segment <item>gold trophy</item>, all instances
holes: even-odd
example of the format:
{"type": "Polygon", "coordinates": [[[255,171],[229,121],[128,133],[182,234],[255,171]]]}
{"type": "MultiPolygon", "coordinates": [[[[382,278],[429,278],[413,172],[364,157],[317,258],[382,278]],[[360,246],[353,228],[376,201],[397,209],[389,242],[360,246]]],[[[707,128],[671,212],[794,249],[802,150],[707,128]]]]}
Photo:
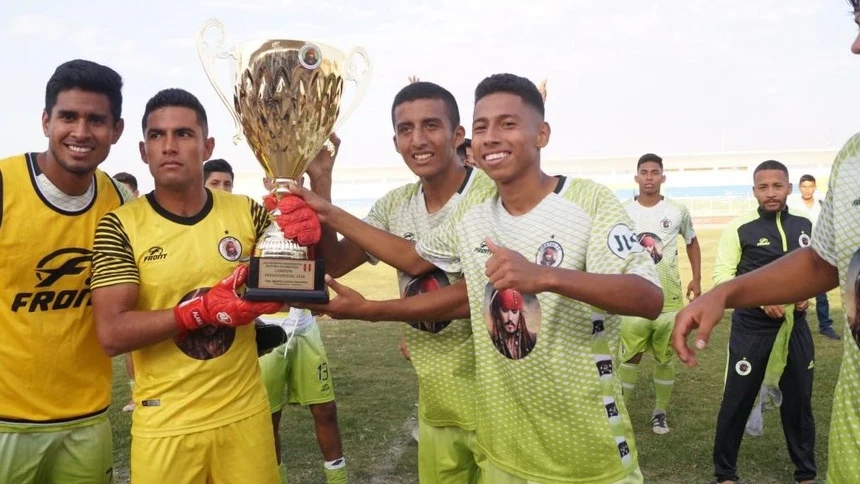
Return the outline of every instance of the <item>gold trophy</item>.
{"type": "MultiPolygon", "coordinates": [[[[209,81],[233,117],[236,127],[234,138],[236,145],[244,137],[264,171],[275,187],[272,191],[277,198],[289,192],[289,184],[298,183],[310,163],[322,148],[333,149],[327,138],[354,110],[365,93],[371,75],[371,65],[364,49],[356,47],[346,54],[328,45],[300,40],[274,39],[241,42],[231,51],[223,48],[224,26],[218,19],[208,19],[200,29],[197,43],[198,53],[209,81]],[[215,58],[233,60],[233,98],[231,103],[216,81],[213,62],[215,58]],[[345,80],[354,82],[357,88],[351,105],[341,113],[341,101],[345,80]],[[210,28],[218,35],[211,44],[205,37],[210,28]]],[[[329,302],[324,280],[323,260],[308,260],[308,249],[287,238],[273,221],[257,244],[250,262],[250,272],[244,297],[250,300],[321,303],[329,302]]],[[[276,207],[271,216],[280,215],[276,207]]]]}

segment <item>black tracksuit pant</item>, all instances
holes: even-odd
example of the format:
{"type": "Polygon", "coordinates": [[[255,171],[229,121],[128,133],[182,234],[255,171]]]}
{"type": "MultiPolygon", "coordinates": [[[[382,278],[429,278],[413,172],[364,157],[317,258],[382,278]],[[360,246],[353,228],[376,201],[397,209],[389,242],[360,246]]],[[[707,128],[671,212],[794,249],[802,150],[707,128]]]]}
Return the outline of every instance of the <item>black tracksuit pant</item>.
{"type": "MultiPolygon", "coordinates": [[[[716,481],[727,480],[737,481],[737,458],[746,424],[763,381],[769,356],[779,328],[766,328],[751,330],[733,323],[730,336],[728,364],[723,398],[718,416],[713,455],[716,481]]],[[[816,467],[814,458],[815,426],[811,403],[814,368],[814,348],[811,334],[804,313],[795,311],[795,322],[790,339],[788,358],[779,386],[783,394],[783,401],[780,410],[783,429],[790,457],[795,466],[794,476],[797,482],[816,478],[816,467]]]]}

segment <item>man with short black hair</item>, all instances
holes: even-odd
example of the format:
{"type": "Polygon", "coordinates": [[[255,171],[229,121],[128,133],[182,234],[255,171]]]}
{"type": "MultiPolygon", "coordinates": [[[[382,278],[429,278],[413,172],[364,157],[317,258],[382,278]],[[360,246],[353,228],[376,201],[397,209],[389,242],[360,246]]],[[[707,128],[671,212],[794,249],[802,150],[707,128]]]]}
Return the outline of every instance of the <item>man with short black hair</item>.
{"type": "Polygon", "coordinates": [[[222,190],[232,194],[234,179],[234,174],[231,166],[225,159],[211,159],[203,164],[204,182],[205,186],[211,189],[222,190]]]}
{"type": "MultiPolygon", "coordinates": [[[[814,348],[806,317],[807,301],[801,301],[788,306],[776,305],[736,309],[732,315],[725,386],[717,423],[713,454],[715,483],[738,483],[737,458],[746,423],[765,378],[769,363],[778,365],[782,371],[777,384],[782,397],[780,412],[789,454],[795,466],[795,480],[802,484],[813,483],[817,473],[814,454],[815,426],[811,403],[814,368],[814,348]]],[[[786,201],[792,189],[786,165],[769,159],[755,168],[753,192],[758,202],[758,210],[734,219],[723,231],[713,272],[714,284],[718,285],[771,263],[791,251],[811,246],[812,224],[808,218],[789,212],[786,201]]],[[[795,281],[781,281],[789,285],[795,281]]]]}
{"type": "MultiPolygon", "coordinates": [[[[814,227],[817,221],[821,211],[822,202],[816,195],[816,180],[814,176],[810,174],[804,174],[799,181],[800,196],[793,201],[792,209],[796,210],[800,213],[805,213],[812,222],[814,227]]],[[[816,296],[816,313],[819,324],[819,332],[821,335],[834,340],[840,340],[841,336],[833,330],[833,321],[830,316],[828,296],[826,292],[816,296]]]]}
{"type": "Polygon", "coordinates": [[[89,277],[95,226],[103,215],[131,198],[123,186],[98,169],[123,132],[121,78],[113,69],[87,60],[73,60],[58,66],[46,84],[41,126],[49,144],[42,153],[27,153],[0,160],[0,253],[4,254],[0,274],[0,414],[0,483],[79,484],[110,483],[113,475],[112,433],[107,411],[111,397],[111,359],[100,349],[90,299],[89,277]]]}

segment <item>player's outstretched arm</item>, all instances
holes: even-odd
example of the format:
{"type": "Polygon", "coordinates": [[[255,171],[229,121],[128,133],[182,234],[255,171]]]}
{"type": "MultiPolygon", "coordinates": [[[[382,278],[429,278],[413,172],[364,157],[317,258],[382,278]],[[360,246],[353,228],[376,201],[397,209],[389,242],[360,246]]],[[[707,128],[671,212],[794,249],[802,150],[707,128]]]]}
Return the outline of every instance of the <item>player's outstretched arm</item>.
{"type": "MultiPolygon", "coordinates": [[[[340,277],[350,272],[367,261],[366,253],[359,247],[348,239],[338,240],[336,231],[329,224],[323,224],[321,240],[317,247],[317,252],[316,256],[324,260],[326,265],[326,272],[334,277],[340,277]]],[[[334,154],[325,146],[310,164],[307,170],[311,191],[327,202],[331,203],[331,193],[333,166],[342,141],[333,133],[328,139],[334,149],[334,154]]]]}
{"type": "Polygon", "coordinates": [[[700,350],[706,348],[712,330],[721,319],[726,308],[740,308],[793,303],[814,297],[838,286],[838,270],[823,259],[811,248],[803,248],[792,252],[770,264],[719,285],[709,292],[704,294],[682,310],[676,317],[672,343],[679,358],[689,366],[695,366],[697,362],[695,350],[687,345],[687,338],[694,329],[698,329],[696,337],[695,348],[700,350]],[[787,284],[783,281],[794,281],[787,284]]]}
{"type": "Polygon", "coordinates": [[[492,255],[486,263],[486,274],[496,290],[510,289],[528,293],[553,292],[594,306],[613,314],[638,316],[654,320],[661,312],[663,303],[662,290],[654,284],[639,276],[630,274],[597,274],[574,270],[542,266],[529,261],[518,252],[498,246],[488,238],[486,244],[492,255]]]}
{"type": "Polygon", "coordinates": [[[134,311],[138,298],[138,284],[125,283],[116,285],[92,289],[92,300],[96,323],[97,336],[102,347],[109,356],[115,356],[145,347],[173,337],[181,332],[180,327],[176,324],[172,310],[154,311],[134,311]]]}
{"type": "Polygon", "coordinates": [[[318,213],[320,220],[350,240],[363,251],[371,254],[378,259],[412,276],[421,275],[436,268],[417,254],[414,248],[414,243],[375,227],[366,223],[320,197],[312,191],[297,186],[292,192],[301,197],[318,213]]]}
{"type": "Polygon", "coordinates": [[[113,356],[146,347],[187,331],[192,331],[206,325],[239,326],[250,324],[260,315],[275,313],[283,308],[280,302],[255,302],[242,299],[235,291],[247,281],[248,265],[241,265],[236,268],[232,274],[211,288],[208,292],[185,301],[170,310],[148,311],[136,311],[139,285],[126,283],[95,288],[91,293],[97,328],[97,336],[106,353],[113,356]]]}
{"type": "Polygon", "coordinates": [[[470,312],[465,280],[461,280],[454,284],[432,291],[401,299],[378,301],[369,301],[356,291],[327,276],[326,283],[336,294],[326,305],[305,305],[301,306],[316,312],[326,314],[335,319],[355,319],[369,321],[400,321],[404,322],[433,320],[440,321],[469,318],[470,312]]]}

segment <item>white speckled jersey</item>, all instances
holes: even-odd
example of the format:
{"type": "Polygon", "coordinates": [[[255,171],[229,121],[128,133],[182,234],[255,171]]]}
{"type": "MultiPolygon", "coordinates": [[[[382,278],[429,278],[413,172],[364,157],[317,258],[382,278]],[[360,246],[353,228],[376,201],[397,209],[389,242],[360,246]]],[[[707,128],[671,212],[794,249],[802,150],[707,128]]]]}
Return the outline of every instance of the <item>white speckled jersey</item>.
{"type": "Polygon", "coordinates": [[[618,316],[606,316],[589,305],[553,293],[523,294],[514,290],[495,291],[485,275],[485,264],[491,254],[484,241],[487,237],[541,265],[606,274],[637,274],[658,285],[655,267],[636,237],[629,217],[611,190],[590,180],[560,178],[556,189],[527,214],[512,217],[503,207],[494,184],[471,191],[446,222],[426,238],[419,240],[417,250],[422,256],[447,271],[464,273],[469,291],[476,359],[477,391],[477,429],[479,444],[497,468],[537,482],[608,484],[638,475],[638,465],[631,424],[621,397],[621,383],[614,369],[620,324],[618,316]]]}
{"type": "MultiPolygon", "coordinates": [[[[419,413],[423,421],[433,426],[457,426],[469,430],[474,430],[474,354],[471,325],[467,319],[442,322],[418,322],[405,327],[404,331],[411,360],[419,379],[419,413]]],[[[492,182],[479,170],[469,169],[468,175],[460,188],[439,211],[431,214],[427,211],[420,181],[391,191],[375,203],[365,221],[376,227],[409,240],[418,240],[427,235],[449,216],[472,187],[492,182]]],[[[401,296],[405,297],[433,290],[459,280],[462,276],[457,272],[447,273],[438,271],[413,278],[399,271],[398,278],[401,296]]]]}
{"type": "Polygon", "coordinates": [[[852,484],[860,482],[860,133],[851,138],[839,153],[832,168],[827,195],[817,222],[813,229],[812,246],[819,255],[832,265],[838,267],[843,305],[847,319],[843,338],[844,352],[841,369],[835,389],[829,441],[827,484],[852,484]]]}
{"type": "Polygon", "coordinates": [[[689,244],[696,236],[688,209],[682,203],[665,198],[652,207],[645,207],[633,198],[624,202],[624,207],[632,219],[640,242],[655,262],[664,295],[664,303],[663,312],[679,311],[683,306],[683,291],[678,267],[679,259],[677,240],[679,235],[683,237],[685,244],[689,244]]]}

